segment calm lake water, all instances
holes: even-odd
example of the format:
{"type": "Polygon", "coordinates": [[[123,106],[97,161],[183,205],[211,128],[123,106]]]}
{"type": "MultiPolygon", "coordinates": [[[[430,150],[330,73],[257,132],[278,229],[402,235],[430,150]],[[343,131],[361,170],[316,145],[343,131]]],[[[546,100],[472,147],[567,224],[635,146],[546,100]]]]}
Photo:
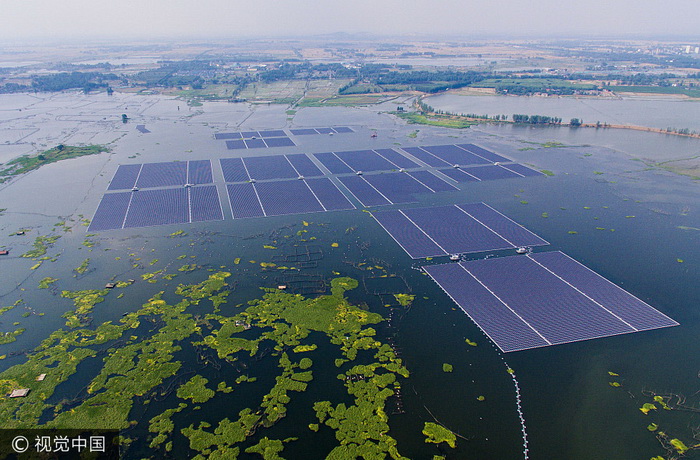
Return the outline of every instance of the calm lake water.
{"type": "MultiPolygon", "coordinates": [[[[519,383],[531,459],[618,459],[647,458],[665,453],[646,425],[654,421],[668,434],[690,444],[697,420],[691,412],[657,410],[645,416],[637,409],[648,400],[641,391],[675,392],[688,396],[688,404],[698,404],[700,348],[696,330],[700,324],[700,203],[697,183],[688,178],[647,167],[633,158],[691,156],[700,146],[697,140],[616,130],[531,129],[527,127],[487,126],[461,131],[403,125],[370,109],[301,109],[293,126],[325,126],[350,121],[357,134],[301,137],[297,149],[238,152],[227,151],[211,137],[215,131],[285,127],[284,107],[272,107],[250,114],[245,105],[205,105],[203,114],[180,119],[173,100],[138,106],[151,134],[137,135],[132,126],[118,127],[125,133],[112,154],[50,165],[1,190],[0,246],[11,247],[13,257],[0,261],[4,281],[0,301],[4,307],[18,299],[45,316],[23,317],[19,307],[2,316],[4,332],[17,320],[28,330],[11,344],[0,346],[0,353],[32,349],[53,330],[63,327],[71,303],[56,294],[61,290],[101,288],[110,277],[133,278],[160,269],[175,273],[183,253],[204,268],[153,284],[138,281],[120,300],[111,295],[95,308],[93,325],[117,320],[159,291],[172,292],[179,283],[201,282],[212,268],[228,267],[236,283],[223,312],[261,296],[260,287],[275,287],[282,279],[278,273],[264,270],[258,264],[295,251],[291,244],[278,244],[277,251],[262,247],[304,228],[316,239],[303,244],[324,254],[316,266],[301,270],[303,274],[328,282],[336,272],[360,280],[360,287],[347,293],[350,300],[386,315],[383,299],[373,294],[372,285],[385,286],[381,274],[397,275],[417,300],[402,317],[378,328],[379,339],[395,341],[412,376],[401,382],[405,414],[390,415],[389,422],[401,455],[421,460],[440,454],[452,459],[515,459],[524,457],[513,382],[505,367],[514,368],[519,383]],[[118,164],[298,152],[315,152],[462,142],[476,143],[534,167],[553,171],[553,176],[465,184],[459,192],[423,196],[416,206],[484,201],[552,243],[542,250],[562,250],[679,322],[677,327],[502,355],[459,308],[432,282],[367,213],[360,210],[110,231],[97,234],[95,248],[84,247],[85,227],[66,233],[48,253],[59,258],[30,271],[33,261],[15,256],[28,249],[36,234],[48,234],[60,215],[91,215],[118,164]],[[423,423],[436,420],[461,435],[455,450],[424,443],[423,423]],[[47,276],[59,277],[54,290],[36,290],[39,280],[47,276]],[[89,256],[91,271],[75,279],[72,270],[89,256]],[[556,140],[571,147],[543,149],[532,143],[556,140]],[[32,230],[23,241],[9,233],[25,225],[32,230]],[[181,228],[189,235],[173,239],[166,236],[181,228]],[[454,365],[453,373],[442,373],[443,362],[454,365]],[[383,270],[367,271],[365,265],[381,265],[383,270]],[[611,388],[609,381],[621,381],[622,388],[611,388]],[[478,342],[476,348],[466,345],[465,338],[478,342]],[[379,138],[370,138],[370,128],[378,130],[379,138]],[[137,257],[145,267],[132,268],[137,257]],[[418,127],[417,139],[406,136],[418,127]]],[[[321,459],[338,443],[329,429],[313,433],[306,426],[314,421],[312,402],[328,398],[335,403],[348,400],[333,364],[338,349],[319,338],[319,349],[312,352],[314,379],[306,392],[290,394],[287,417],[270,429],[260,429],[246,447],[266,435],[269,439],[299,438],[284,446],[283,458],[321,459]]],[[[218,422],[245,407],[257,407],[279,371],[275,357],[266,356],[247,371],[259,381],[215,397],[198,409],[174,415],[175,433],[191,424],[218,422]]],[[[137,439],[127,458],[164,455],[147,449],[148,419],[181,401],[173,394],[136,408],[129,418],[139,422],[128,434],[137,439]]],[[[199,373],[214,382],[234,380],[238,374],[229,366],[203,366],[194,350],[186,344],[176,358],[184,363],[181,374],[199,373]]],[[[100,367],[99,360],[84,364],[49,402],[75,397],[100,367]]],[[[174,435],[174,458],[191,458],[185,438],[174,435]]],[[[0,370],[24,361],[22,355],[0,360],[0,370]]],[[[201,304],[199,314],[211,312],[211,306],[201,304]]]]}
{"type": "Polygon", "coordinates": [[[576,117],[587,123],[604,122],[611,124],[626,124],[664,129],[669,128],[684,128],[700,131],[700,101],[669,97],[639,96],[626,96],[620,99],[602,99],[568,96],[560,97],[510,96],[463,96],[447,93],[426,98],[425,102],[436,109],[457,113],[466,113],[492,116],[505,113],[510,118],[514,114],[540,115],[560,117],[566,121],[576,117]]]}

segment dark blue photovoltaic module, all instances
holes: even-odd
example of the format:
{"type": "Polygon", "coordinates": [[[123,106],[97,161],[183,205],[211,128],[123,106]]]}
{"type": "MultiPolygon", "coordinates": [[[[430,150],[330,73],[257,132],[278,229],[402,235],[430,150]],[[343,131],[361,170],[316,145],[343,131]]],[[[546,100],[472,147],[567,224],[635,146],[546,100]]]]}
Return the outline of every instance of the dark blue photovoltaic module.
{"type": "Polygon", "coordinates": [[[361,151],[352,151],[334,152],[337,157],[355,171],[388,171],[396,168],[397,167],[385,159],[372,150],[363,150],[361,151]]]}
{"type": "Polygon", "coordinates": [[[238,218],[261,217],[266,216],[259,201],[255,188],[252,183],[243,183],[239,184],[228,184],[227,189],[229,201],[232,213],[234,219],[238,218]]]}
{"type": "Polygon", "coordinates": [[[429,171],[414,171],[407,173],[411,176],[422,183],[426,186],[431,189],[435,192],[444,192],[455,191],[459,190],[458,188],[438,177],[429,171]]]}
{"type": "Polygon", "coordinates": [[[161,163],[147,163],[143,165],[137,181],[136,186],[140,188],[146,188],[185,185],[187,181],[187,162],[165,162],[161,163]]]}
{"type": "Polygon", "coordinates": [[[339,179],[358,200],[366,207],[392,204],[389,200],[376,190],[360,176],[348,176],[346,177],[339,177],[339,179]]]}
{"type": "Polygon", "coordinates": [[[438,145],[434,146],[426,146],[421,148],[423,149],[448,163],[454,165],[469,165],[490,164],[492,162],[472,153],[466,151],[455,145],[438,145]]]}
{"type": "Polygon", "coordinates": [[[430,166],[437,167],[441,167],[452,166],[452,165],[437,157],[419,147],[402,147],[402,149],[424,163],[430,166]]]}
{"type": "Polygon", "coordinates": [[[225,182],[244,182],[250,180],[250,178],[247,172],[244,164],[241,158],[222,158],[220,160],[225,182]]]}
{"type": "Polygon", "coordinates": [[[216,133],[214,136],[216,140],[240,139],[242,138],[241,133],[237,132],[233,133],[216,133]]]}
{"type": "Polygon", "coordinates": [[[120,165],[117,170],[107,190],[129,190],[134,187],[140,171],[143,165],[139,164],[131,164],[129,165],[120,165]]]}
{"type": "Polygon", "coordinates": [[[435,193],[434,192],[408,174],[399,172],[388,173],[365,175],[362,177],[383,195],[392,202],[396,204],[416,202],[415,194],[435,193]]]}
{"type": "Polygon", "coordinates": [[[464,171],[476,177],[481,180],[493,180],[515,178],[522,177],[522,175],[514,173],[514,172],[497,165],[485,165],[487,166],[469,167],[462,168],[464,171]]]}
{"type": "Polygon", "coordinates": [[[254,184],[258,194],[260,201],[267,216],[281,215],[324,211],[322,206],[307,185],[303,180],[292,180],[290,181],[258,182],[254,184]]]}
{"type": "Polygon", "coordinates": [[[263,140],[268,148],[279,147],[295,146],[295,144],[290,138],[284,137],[280,137],[278,138],[267,138],[263,140]]]}
{"type": "Polygon", "coordinates": [[[492,162],[509,162],[513,160],[511,160],[488,150],[477,146],[473,144],[457,144],[457,146],[482,157],[492,162]]]}
{"type": "Polygon", "coordinates": [[[197,160],[188,162],[188,176],[187,183],[192,184],[208,184],[213,183],[211,161],[209,160],[197,160]]]}
{"type": "Polygon", "coordinates": [[[349,166],[344,163],[334,154],[329,152],[330,153],[320,153],[314,154],[317,159],[333,174],[353,173],[353,170],[349,166]]]}
{"type": "Polygon", "coordinates": [[[253,139],[246,139],[242,142],[244,142],[247,149],[260,148],[266,148],[267,146],[264,141],[264,140],[257,138],[253,139]]]}
{"type": "Polygon", "coordinates": [[[124,228],[137,227],[144,227],[168,224],[183,223],[189,222],[188,189],[184,188],[168,189],[142,190],[137,192],[133,192],[132,198],[126,218],[124,228]]]}
{"type": "Polygon", "coordinates": [[[190,187],[190,212],[191,222],[211,221],[218,220],[223,220],[223,215],[221,207],[219,195],[216,186],[212,185],[197,187],[190,187]]]}
{"type": "Polygon", "coordinates": [[[355,207],[336,186],[327,178],[318,178],[316,179],[307,179],[306,182],[322,205],[327,211],[338,210],[344,210],[355,209],[355,207]]]}
{"type": "Polygon", "coordinates": [[[291,155],[286,155],[286,157],[295,169],[299,175],[307,177],[322,176],[324,174],[320,170],[307,155],[303,154],[289,154],[291,155]]]}
{"type": "Polygon", "coordinates": [[[289,179],[298,177],[297,173],[285,156],[279,155],[267,156],[247,157],[242,159],[251,179],[259,180],[276,179],[289,179]]]}
{"type": "Polygon", "coordinates": [[[419,165],[406,157],[400,153],[393,149],[375,149],[374,151],[390,162],[398,168],[416,168],[420,167],[419,165]]]}
{"type": "Polygon", "coordinates": [[[526,177],[542,176],[544,175],[540,172],[527,167],[517,163],[510,164],[506,164],[501,166],[516,173],[526,177]]]}
{"type": "Polygon", "coordinates": [[[226,143],[227,149],[232,149],[230,150],[237,149],[246,149],[246,145],[244,141],[242,139],[240,140],[227,140],[226,143]]]}
{"type": "Polygon", "coordinates": [[[114,229],[121,229],[123,225],[126,214],[131,198],[132,192],[121,192],[105,194],[102,199],[89,226],[88,231],[100,231],[114,229]]]}
{"type": "Polygon", "coordinates": [[[372,215],[394,240],[414,259],[442,255],[446,253],[427,235],[410,221],[400,210],[391,210],[380,212],[372,213],[372,215]]]}
{"type": "Polygon", "coordinates": [[[477,182],[481,180],[457,168],[447,168],[438,170],[443,174],[455,180],[459,183],[473,182],[477,182]]]}

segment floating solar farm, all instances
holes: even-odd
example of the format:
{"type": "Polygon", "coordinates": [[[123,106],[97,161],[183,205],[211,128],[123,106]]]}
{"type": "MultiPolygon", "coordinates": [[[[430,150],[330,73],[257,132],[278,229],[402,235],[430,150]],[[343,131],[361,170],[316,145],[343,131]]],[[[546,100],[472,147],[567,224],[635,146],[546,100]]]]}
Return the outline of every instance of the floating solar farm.
{"type": "Polygon", "coordinates": [[[505,257],[476,260],[466,262],[425,266],[425,270],[503,352],[510,352],[674,326],[678,323],[593,271],[561,252],[555,251],[505,257]]]}
{"type": "Polygon", "coordinates": [[[505,216],[484,203],[475,203],[425,208],[413,208],[378,212],[371,214],[379,223],[406,252],[414,259],[455,254],[471,253],[528,246],[548,245],[546,241],[505,216]]]}
{"type": "Polygon", "coordinates": [[[308,135],[327,134],[335,134],[352,133],[354,132],[351,128],[347,127],[328,127],[324,128],[308,128],[290,129],[291,133],[296,136],[308,135]]]}

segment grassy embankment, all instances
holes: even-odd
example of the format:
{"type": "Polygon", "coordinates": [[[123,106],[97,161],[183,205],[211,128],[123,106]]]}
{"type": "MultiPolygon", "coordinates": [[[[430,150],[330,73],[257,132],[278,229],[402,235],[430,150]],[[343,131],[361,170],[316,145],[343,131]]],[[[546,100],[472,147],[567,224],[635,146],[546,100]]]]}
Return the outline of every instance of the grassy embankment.
{"type": "Polygon", "coordinates": [[[14,159],[5,164],[3,169],[0,170],[0,184],[10,179],[14,176],[26,173],[37,169],[44,165],[68,159],[97,154],[111,151],[108,147],[101,145],[69,146],[60,144],[60,145],[42,152],[36,155],[25,155],[14,159]]]}

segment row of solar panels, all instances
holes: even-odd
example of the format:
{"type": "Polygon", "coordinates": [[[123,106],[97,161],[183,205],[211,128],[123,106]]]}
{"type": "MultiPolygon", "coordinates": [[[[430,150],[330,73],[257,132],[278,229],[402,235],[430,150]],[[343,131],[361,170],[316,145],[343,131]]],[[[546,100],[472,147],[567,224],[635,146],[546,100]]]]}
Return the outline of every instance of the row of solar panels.
{"type": "MultiPolygon", "coordinates": [[[[261,130],[259,131],[249,131],[235,132],[217,133],[213,135],[216,140],[240,140],[259,139],[282,138],[288,137],[288,134],[283,130],[261,130]]],[[[324,128],[308,128],[290,129],[290,132],[294,135],[306,135],[351,133],[355,132],[351,128],[347,127],[328,127],[324,128]]]]}

